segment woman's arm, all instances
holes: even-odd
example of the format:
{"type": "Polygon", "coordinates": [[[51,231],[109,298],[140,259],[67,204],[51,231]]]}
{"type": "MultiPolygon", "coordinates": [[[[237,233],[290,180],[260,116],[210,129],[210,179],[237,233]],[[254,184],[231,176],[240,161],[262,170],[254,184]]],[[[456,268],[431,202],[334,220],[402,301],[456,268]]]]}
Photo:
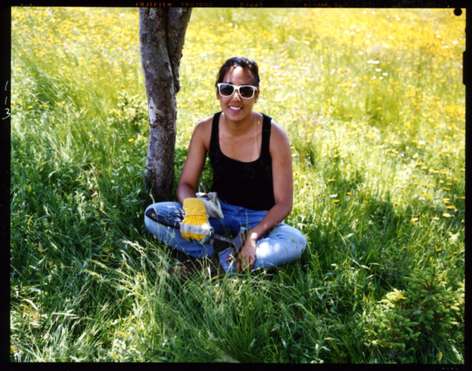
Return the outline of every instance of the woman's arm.
{"type": "Polygon", "coordinates": [[[206,143],[208,128],[208,119],[199,123],[194,130],[189,146],[188,153],[177,188],[177,199],[182,203],[185,198],[194,197],[198,187],[198,182],[204,165],[207,148],[206,143]]]}
{"type": "Polygon", "coordinates": [[[272,161],[273,188],[274,192],[275,204],[269,211],[265,218],[257,225],[248,232],[248,237],[238,255],[237,266],[238,271],[252,266],[255,262],[256,246],[256,241],[285,218],[290,212],[292,208],[293,198],[293,183],[291,153],[288,137],[281,128],[273,124],[271,133],[270,150],[272,161]]]}
{"type": "Polygon", "coordinates": [[[273,191],[274,190],[275,205],[269,211],[265,218],[256,226],[249,231],[249,235],[257,240],[279,223],[291,212],[293,201],[293,186],[292,161],[289,140],[285,132],[278,126],[273,123],[272,128],[270,146],[270,151],[272,159],[273,191]]]}

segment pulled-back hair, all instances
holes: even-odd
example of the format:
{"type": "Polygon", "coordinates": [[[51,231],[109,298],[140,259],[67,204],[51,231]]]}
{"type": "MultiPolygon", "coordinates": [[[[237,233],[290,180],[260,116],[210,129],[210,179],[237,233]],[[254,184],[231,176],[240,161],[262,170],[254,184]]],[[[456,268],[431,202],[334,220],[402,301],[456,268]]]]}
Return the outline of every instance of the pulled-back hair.
{"type": "Polygon", "coordinates": [[[217,79],[215,84],[215,88],[219,82],[223,82],[224,77],[229,70],[234,67],[239,66],[250,71],[254,78],[254,85],[258,87],[260,81],[258,71],[258,66],[256,62],[252,60],[245,57],[231,57],[221,66],[217,75],[217,79]]]}

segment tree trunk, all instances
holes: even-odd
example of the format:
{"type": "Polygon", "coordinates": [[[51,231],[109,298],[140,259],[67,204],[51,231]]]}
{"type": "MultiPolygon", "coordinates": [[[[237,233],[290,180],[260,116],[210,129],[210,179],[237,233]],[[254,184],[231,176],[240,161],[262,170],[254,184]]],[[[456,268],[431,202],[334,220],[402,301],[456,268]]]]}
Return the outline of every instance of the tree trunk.
{"type": "Polygon", "coordinates": [[[145,186],[148,192],[151,192],[156,201],[168,200],[171,196],[174,177],[174,162],[176,131],[176,93],[180,90],[179,75],[179,68],[187,25],[190,19],[191,8],[141,8],[140,13],[140,37],[142,65],[144,70],[145,84],[148,100],[148,108],[150,129],[145,174],[145,186]]]}

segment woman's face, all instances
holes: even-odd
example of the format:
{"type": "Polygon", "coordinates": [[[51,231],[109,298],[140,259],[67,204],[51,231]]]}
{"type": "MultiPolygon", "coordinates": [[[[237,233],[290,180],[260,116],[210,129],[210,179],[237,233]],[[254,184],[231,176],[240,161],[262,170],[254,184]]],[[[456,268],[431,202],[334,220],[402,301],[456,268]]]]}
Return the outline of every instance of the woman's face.
{"type": "MultiPolygon", "coordinates": [[[[221,109],[224,114],[229,120],[238,122],[250,117],[254,103],[257,101],[259,90],[257,90],[252,98],[244,100],[236,90],[231,96],[227,97],[218,94],[218,98],[220,102],[221,109]]],[[[250,71],[239,66],[236,66],[228,70],[224,77],[222,82],[237,85],[254,85],[255,79],[250,71]]]]}

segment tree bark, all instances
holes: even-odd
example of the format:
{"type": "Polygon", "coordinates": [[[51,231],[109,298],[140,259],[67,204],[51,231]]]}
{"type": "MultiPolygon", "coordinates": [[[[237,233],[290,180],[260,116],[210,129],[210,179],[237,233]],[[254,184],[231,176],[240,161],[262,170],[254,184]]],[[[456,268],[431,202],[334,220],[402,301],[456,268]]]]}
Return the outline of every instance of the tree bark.
{"type": "Polygon", "coordinates": [[[176,93],[180,90],[179,69],[186,29],[191,16],[191,8],[141,8],[140,13],[140,34],[141,58],[148,101],[149,124],[150,126],[147,156],[144,179],[146,188],[153,196],[156,201],[168,200],[171,196],[174,178],[174,165],[176,130],[176,93]]]}

